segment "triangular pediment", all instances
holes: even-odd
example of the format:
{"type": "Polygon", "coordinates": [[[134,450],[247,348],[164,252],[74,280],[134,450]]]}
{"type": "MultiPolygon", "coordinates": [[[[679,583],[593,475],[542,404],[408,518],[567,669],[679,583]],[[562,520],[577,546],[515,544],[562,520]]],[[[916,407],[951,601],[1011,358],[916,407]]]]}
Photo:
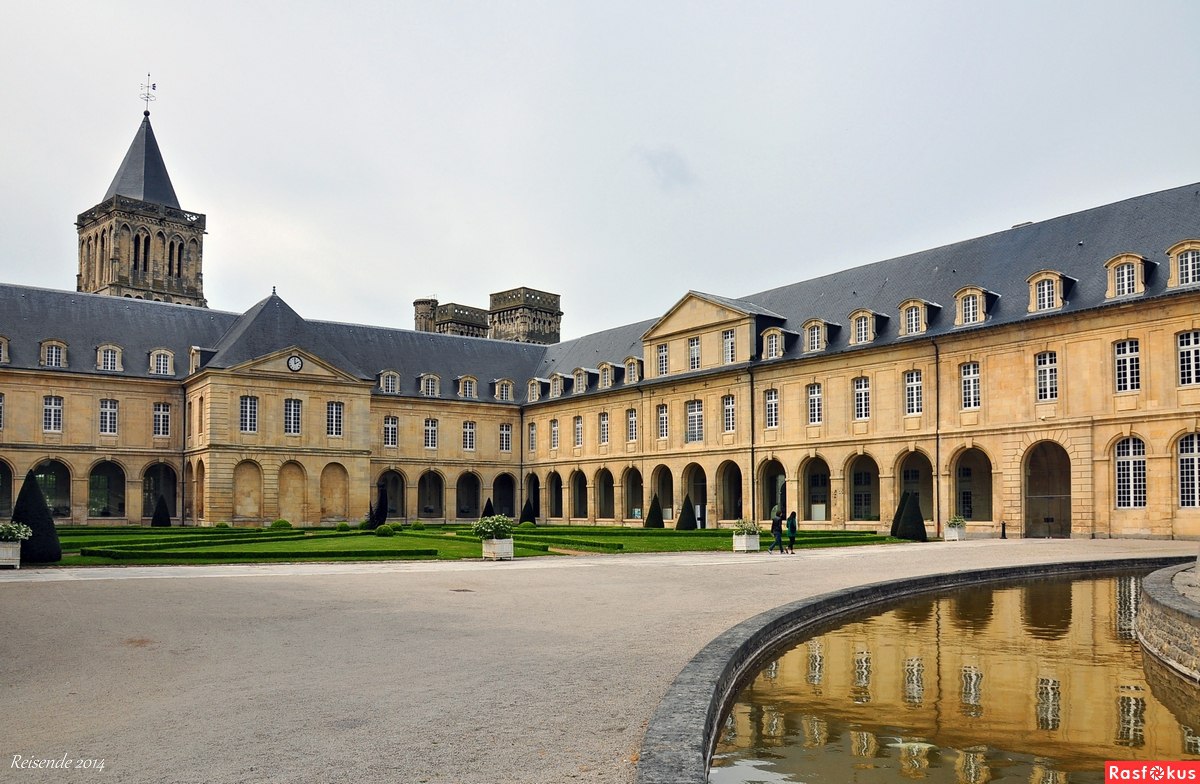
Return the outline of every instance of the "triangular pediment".
{"type": "Polygon", "coordinates": [[[691,291],[681,299],[643,335],[643,341],[649,341],[664,338],[677,334],[696,331],[727,324],[743,321],[752,316],[752,313],[726,300],[722,301],[699,292],[691,291]]]}
{"type": "Polygon", "coordinates": [[[317,355],[294,346],[290,346],[263,356],[246,361],[227,369],[231,374],[255,376],[259,377],[271,375],[299,380],[363,383],[362,380],[337,368],[317,355]]]}

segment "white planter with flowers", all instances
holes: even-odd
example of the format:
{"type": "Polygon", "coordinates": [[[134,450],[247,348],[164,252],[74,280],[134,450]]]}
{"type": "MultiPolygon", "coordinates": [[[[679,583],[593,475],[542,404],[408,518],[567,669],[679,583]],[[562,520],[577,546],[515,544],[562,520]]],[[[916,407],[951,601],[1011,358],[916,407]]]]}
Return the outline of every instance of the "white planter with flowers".
{"type": "Polygon", "coordinates": [[[760,530],[757,524],[743,520],[739,520],[735,523],[733,538],[733,552],[758,552],[760,548],[760,530]]]}
{"type": "Polygon", "coordinates": [[[943,537],[944,541],[959,541],[964,539],[965,529],[965,519],[958,515],[954,515],[948,520],[943,533],[943,537]]]}
{"type": "Polygon", "coordinates": [[[482,555],[484,559],[499,560],[512,560],[514,556],[514,542],[512,536],[514,521],[506,515],[492,515],[481,519],[472,525],[472,531],[474,535],[480,537],[482,545],[482,555]]]}
{"type": "Polygon", "coordinates": [[[10,566],[20,569],[21,543],[32,535],[32,529],[23,523],[9,522],[0,523],[0,566],[10,566]]]}

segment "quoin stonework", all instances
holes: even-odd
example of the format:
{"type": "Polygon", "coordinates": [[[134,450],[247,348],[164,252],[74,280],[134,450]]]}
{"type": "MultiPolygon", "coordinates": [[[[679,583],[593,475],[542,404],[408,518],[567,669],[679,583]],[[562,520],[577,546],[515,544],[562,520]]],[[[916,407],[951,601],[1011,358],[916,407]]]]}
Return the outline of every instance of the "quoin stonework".
{"type": "Polygon", "coordinates": [[[33,468],[58,520],[80,524],[144,523],[162,495],[177,523],[257,525],[277,518],[308,524],[362,519],[383,484],[394,519],[474,520],[489,497],[498,511],[515,515],[529,498],[540,521],[639,524],[655,494],[671,518],[688,497],[708,527],[767,516],[776,503],[797,511],[803,526],[887,530],[902,492],[915,493],[932,532],[954,513],[966,518],[968,535],[996,535],[1004,522],[1013,537],[1200,537],[1200,184],[1187,185],[740,297],[687,290],[666,314],[562,342],[559,295],[524,286],[493,294],[486,310],[425,297],[414,301],[414,330],[326,322],[299,315],[274,292],[243,314],[208,308],[202,288],[203,214],[181,208],[146,114],[110,188],[97,205],[78,216],[79,270],[75,292],[0,284],[0,514],[10,514],[18,479],[33,468]]]}

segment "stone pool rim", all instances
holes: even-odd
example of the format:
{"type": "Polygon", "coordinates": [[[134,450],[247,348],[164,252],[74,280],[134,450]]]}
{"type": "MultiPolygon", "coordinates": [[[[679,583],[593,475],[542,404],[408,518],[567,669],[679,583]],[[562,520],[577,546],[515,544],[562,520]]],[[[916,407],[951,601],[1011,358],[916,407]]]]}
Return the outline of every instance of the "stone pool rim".
{"type": "Polygon", "coordinates": [[[944,573],[885,581],[835,591],[785,604],[749,618],[717,636],[690,660],[671,683],[646,727],[637,767],[636,784],[705,784],[708,780],[709,765],[726,706],[749,677],[774,650],[817,629],[873,608],[918,595],[977,585],[1031,579],[1113,574],[1135,570],[1157,569],[1196,562],[1196,556],[1110,559],[1012,566],[944,573]]]}

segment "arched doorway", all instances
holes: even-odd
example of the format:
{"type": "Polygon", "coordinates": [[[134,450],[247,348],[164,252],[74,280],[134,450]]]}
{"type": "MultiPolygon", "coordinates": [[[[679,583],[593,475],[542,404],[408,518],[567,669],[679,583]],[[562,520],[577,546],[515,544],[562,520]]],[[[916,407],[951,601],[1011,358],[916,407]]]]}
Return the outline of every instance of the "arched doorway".
{"type": "Polygon", "coordinates": [[[623,490],[625,507],[623,515],[625,519],[645,519],[646,511],[644,506],[643,487],[643,480],[641,472],[637,469],[632,467],[626,470],[623,479],[623,490]]]}
{"type": "Polygon", "coordinates": [[[261,505],[262,491],[262,479],[260,466],[251,461],[242,461],[234,468],[234,520],[252,520],[257,521],[262,519],[261,505]]]}
{"type": "Polygon", "coordinates": [[[541,514],[540,481],[538,475],[531,473],[526,476],[526,497],[530,502],[533,512],[534,518],[540,518],[541,514]]]}
{"type": "Polygon", "coordinates": [[[159,496],[164,499],[169,517],[173,519],[177,517],[177,475],[173,467],[164,463],[157,463],[147,468],[143,476],[142,518],[151,518],[156,508],[159,496]]]}
{"type": "Polygon", "coordinates": [[[762,462],[760,470],[761,506],[756,512],[761,519],[769,518],[773,507],[778,504],[785,516],[789,513],[786,489],[786,473],[784,468],[778,460],[773,459],[762,462]]]}
{"type": "Polygon", "coordinates": [[[382,484],[387,497],[387,518],[406,518],[406,483],[403,475],[396,470],[386,470],[380,477],[378,482],[382,484]]]}
{"type": "Polygon", "coordinates": [[[1071,461],[1066,451],[1060,444],[1043,440],[1030,449],[1025,461],[1024,477],[1025,489],[1025,537],[1037,537],[1069,538],[1071,534],[1071,461]]]}
{"type": "Polygon", "coordinates": [[[456,488],[456,516],[460,519],[474,520],[480,518],[480,498],[481,484],[479,479],[473,472],[463,472],[457,481],[456,488]]]}
{"type": "Polygon", "coordinates": [[[905,492],[916,495],[923,520],[933,520],[933,505],[934,501],[932,467],[928,458],[922,453],[914,451],[907,454],[901,463],[899,473],[900,484],[897,499],[905,492]]]}
{"type": "Polygon", "coordinates": [[[517,515],[515,507],[516,499],[515,480],[510,474],[504,473],[497,476],[493,482],[493,505],[495,513],[505,515],[515,519],[517,515]]]}
{"type": "Polygon", "coordinates": [[[852,461],[849,473],[850,484],[848,519],[855,521],[879,521],[879,474],[877,465],[871,456],[860,455],[852,461]]]}
{"type": "Polygon", "coordinates": [[[582,471],[577,470],[570,476],[571,517],[577,519],[586,519],[588,515],[588,505],[586,479],[582,471]]]}
{"type": "Polygon", "coordinates": [[[294,523],[306,522],[305,517],[306,485],[305,472],[302,466],[294,461],[287,461],[281,467],[279,473],[278,504],[279,517],[294,523]]]}
{"type": "Polygon", "coordinates": [[[206,479],[206,471],[204,462],[201,460],[197,462],[195,474],[195,491],[193,495],[195,507],[195,515],[197,520],[205,519],[205,501],[206,479]]]}
{"type": "Polygon", "coordinates": [[[70,472],[66,465],[57,460],[47,460],[39,464],[34,470],[35,481],[37,481],[50,508],[52,516],[58,518],[71,518],[70,472]]]}
{"type": "Polygon", "coordinates": [[[990,459],[982,450],[973,447],[963,451],[955,462],[954,473],[954,495],[955,512],[966,520],[977,521],[993,521],[992,508],[992,467],[990,459]]]}
{"type": "Polygon", "coordinates": [[[707,523],[706,517],[707,513],[707,481],[706,472],[699,464],[691,463],[683,470],[683,483],[685,490],[685,497],[690,498],[692,505],[698,509],[697,516],[697,528],[705,528],[707,523]]]}
{"type": "Polygon", "coordinates": [[[125,472],[119,465],[110,461],[102,461],[94,466],[89,476],[88,517],[114,517],[123,518],[125,514],[125,472]]]}
{"type": "Polygon", "coordinates": [[[673,489],[673,477],[668,467],[660,464],[652,471],[652,482],[653,494],[657,495],[664,518],[668,520],[675,517],[676,513],[673,489]]]}
{"type": "Polygon", "coordinates": [[[13,473],[11,467],[4,461],[0,459],[0,520],[6,521],[11,519],[14,495],[13,494],[13,473]]]}
{"type": "Polygon", "coordinates": [[[418,483],[418,517],[428,519],[444,517],[444,483],[441,475],[433,471],[427,471],[420,476],[418,483]]]}
{"type": "Polygon", "coordinates": [[[802,519],[815,522],[823,522],[831,520],[830,495],[830,472],[827,463],[820,457],[807,460],[801,470],[803,499],[802,504],[802,519]]]}
{"type": "Polygon", "coordinates": [[[548,518],[563,518],[563,484],[560,475],[556,472],[550,472],[547,477],[546,488],[548,511],[548,518]]]}
{"type": "Polygon", "coordinates": [[[719,493],[717,514],[719,520],[736,520],[741,518],[743,514],[742,473],[738,464],[732,461],[724,461],[717,470],[719,493]]]}
{"type": "Polygon", "coordinates": [[[326,521],[337,521],[346,520],[348,515],[349,478],[345,467],[336,462],[327,464],[322,471],[320,481],[321,505],[321,520],[326,521]]]}
{"type": "Polygon", "coordinates": [[[597,473],[595,479],[596,509],[596,517],[600,519],[611,520],[615,518],[614,480],[610,471],[602,467],[597,473]]]}

